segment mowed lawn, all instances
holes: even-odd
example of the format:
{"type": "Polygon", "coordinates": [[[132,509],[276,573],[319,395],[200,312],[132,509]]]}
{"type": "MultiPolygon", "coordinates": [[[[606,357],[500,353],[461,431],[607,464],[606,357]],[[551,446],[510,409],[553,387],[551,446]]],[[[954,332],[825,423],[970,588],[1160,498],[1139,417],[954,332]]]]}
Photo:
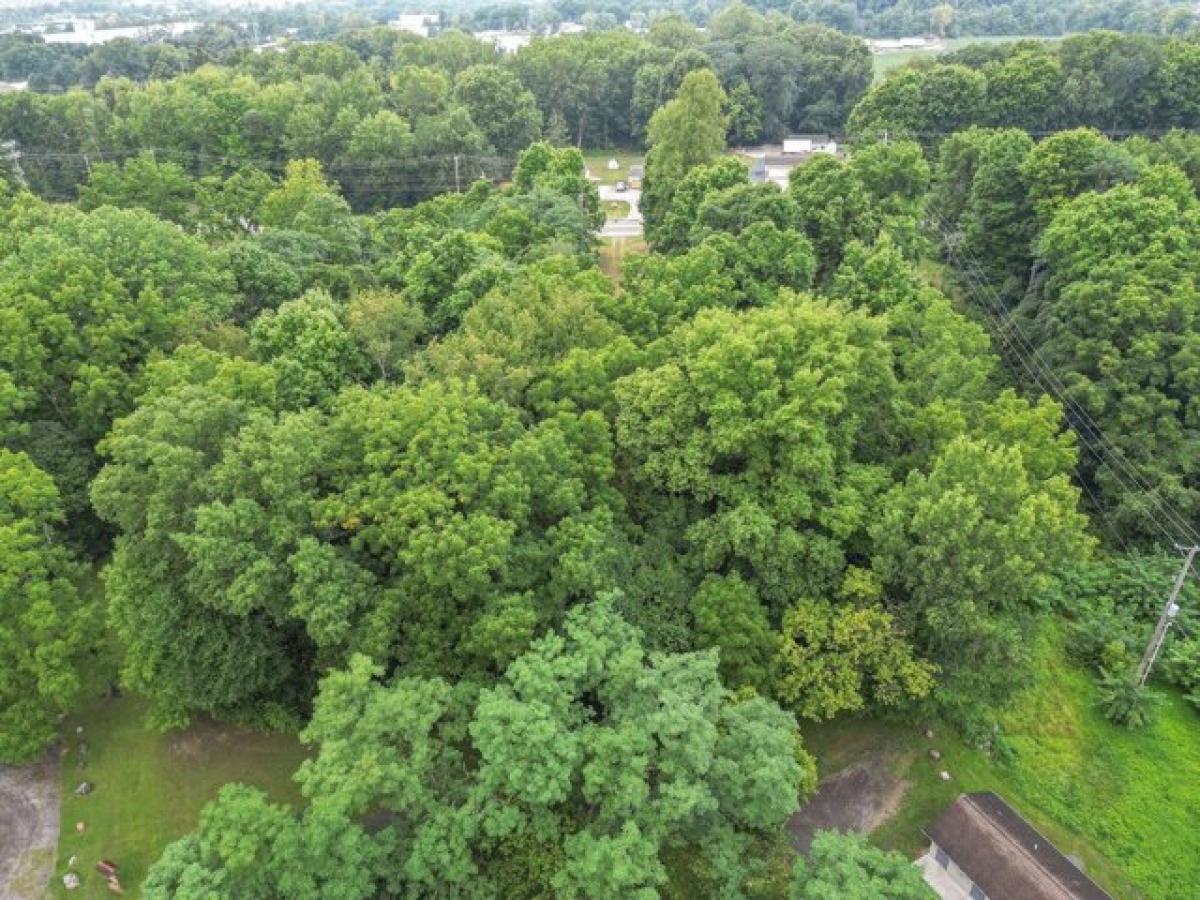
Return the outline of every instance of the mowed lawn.
{"type": "Polygon", "coordinates": [[[602,203],[607,219],[623,219],[628,217],[630,212],[630,205],[628,202],[619,200],[607,200],[602,203]]]}
{"type": "Polygon", "coordinates": [[[991,790],[1003,796],[1064,852],[1081,857],[1089,874],[1117,898],[1150,898],[1154,900],[1200,896],[1200,715],[1176,693],[1163,690],[1165,701],[1153,726],[1135,733],[1110,725],[1098,711],[1096,689],[1089,674],[1060,661],[1062,637],[1050,628],[1040,655],[1044,662],[1038,677],[1003,723],[1013,758],[994,762],[935,724],[933,741],[925,739],[926,723],[890,723],[850,718],[815,726],[801,726],[807,744],[818,757],[822,774],[830,774],[860,760],[884,758],[909,785],[898,812],[872,835],[875,843],[916,856],[928,843],[921,830],[961,792],[991,790]],[[927,753],[933,746],[943,757],[935,763],[927,753]],[[942,768],[952,774],[949,783],[938,778],[942,768]]]}
{"type": "Polygon", "coordinates": [[[1024,40],[1039,40],[1043,41],[1060,40],[1060,37],[1040,35],[1014,35],[996,36],[987,36],[949,38],[944,41],[944,50],[934,51],[919,49],[902,50],[872,55],[874,77],[877,82],[889,72],[915,59],[924,58],[934,59],[942,53],[959,49],[968,45],[985,43],[989,44],[1008,43],[1024,40]]]}
{"type": "Polygon", "coordinates": [[[589,150],[584,153],[584,161],[589,171],[601,184],[612,185],[623,180],[628,180],[630,165],[644,164],[644,153],[638,150],[620,149],[608,149],[604,150],[589,150]],[[606,164],[612,159],[616,159],[620,167],[615,170],[609,170],[606,164]]]}
{"type": "Polygon", "coordinates": [[[150,866],[168,843],[195,828],[200,810],[226,782],[239,781],[261,787],[279,801],[299,803],[299,793],[290,776],[305,756],[305,750],[294,736],[258,733],[201,720],[186,730],[161,734],[144,726],[145,702],[128,696],[110,699],[103,696],[104,677],[101,671],[92,702],[64,724],[64,743],[68,750],[62,762],[62,824],[51,896],[79,898],[112,897],[94,866],[100,858],[116,862],[127,897],[140,897],[140,884],[150,866]],[[81,889],[67,892],[61,882],[71,855],[79,856],[75,870],[84,882],[81,889]],[[73,791],[83,779],[94,783],[91,795],[77,798],[73,791]],[[86,762],[80,752],[80,742],[87,744],[86,762]],[[82,834],[76,832],[77,821],[87,824],[82,834]]]}

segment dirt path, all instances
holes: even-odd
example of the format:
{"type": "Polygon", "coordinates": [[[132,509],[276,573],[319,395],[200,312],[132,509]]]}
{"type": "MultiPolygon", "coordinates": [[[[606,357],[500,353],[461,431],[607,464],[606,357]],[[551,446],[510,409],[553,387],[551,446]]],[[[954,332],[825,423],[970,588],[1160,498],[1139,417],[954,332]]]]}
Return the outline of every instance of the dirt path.
{"type": "Polygon", "coordinates": [[[46,894],[53,872],[59,828],[59,788],[57,764],[48,758],[41,763],[22,767],[0,767],[0,900],[41,900],[46,894]]]}
{"type": "Polygon", "coordinates": [[[791,833],[793,845],[799,853],[807,853],[816,832],[822,830],[869,832],[880,825],[897,810],[907,786],[906,782],[893,776],[879,760],[850,766],[822,781],[815,796],[789,819],[787,827],[791,833]]]}

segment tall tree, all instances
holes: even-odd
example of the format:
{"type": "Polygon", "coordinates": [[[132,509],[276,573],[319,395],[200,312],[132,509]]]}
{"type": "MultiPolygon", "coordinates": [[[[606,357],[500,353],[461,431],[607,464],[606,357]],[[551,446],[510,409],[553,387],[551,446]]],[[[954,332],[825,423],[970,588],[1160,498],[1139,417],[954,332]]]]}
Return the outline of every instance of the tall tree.
{"type": "Polygon", "coordinates": [[[732,696],[718,682],[716,653],[648,654],[639,633],[615,614],[611,600],[602,598],[573,610],[561,634],[548,634],[512,663],[499,683],[481,690],[436,679],[389,678],[361,656],[325,679],[304,738],[319,748],[296,775],[310,804],[297,820],[249,788],[230,787],[203,813],[199,831],[168,847],[147,878],[148,897],[193,896],[183,890],[222,889],[253,900],[275,896],[365,898],[381,890],[517,897],[655,896],[668,877],[668,854],[683,848],[694,862],[694,877],[707,893],[741,895],[750,879],[765,874],[755,850],[772,846],[785,819],[814,784],[811,763],[799,745],[793,718],[765,699],[732,696]],[[368,813],[385,826],[368,834],[359,822],[368,813]]]}
{"type": "Polygon", "coordinates": [[[823,831],[814,838],[808,859],[797,858],[789,891],[789,900],[930,900],[934,895],[921,876],[920,870],[901,854],[872,847],[862,835],[823,831]]]}
{"type": "Polygon", "coordinates": [[[0,606],[4,612],[0,620],[0,760],[9,764],[34,760],[56,736],[58,714],[69,710],[80,688],[75,659],[96,624],[90,607],[77,593],[74,581],[80,573],[72,557],[56,537],[56,530],[62,523],[62,511],[54,481],[24,455],[0,448],[0,606]]]}
{"type": "Polygon", "coordinates": [[[657,240],[658,232],[679,183],[695,167],[713,162],[724,148],[727,127],[724,110],[726,98],[712,70],[704,69],[687,74],[676,97],[658,110],[650,120],[648,131],[649,152],[647,158],[641,205],[647,235],[651,241],[657,240]]]}

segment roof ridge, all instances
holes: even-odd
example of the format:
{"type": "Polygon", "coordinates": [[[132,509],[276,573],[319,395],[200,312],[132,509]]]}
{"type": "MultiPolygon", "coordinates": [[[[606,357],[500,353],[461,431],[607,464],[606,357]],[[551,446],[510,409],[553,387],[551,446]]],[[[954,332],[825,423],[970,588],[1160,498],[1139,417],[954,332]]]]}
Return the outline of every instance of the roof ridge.
{"type": "MultiPolygon", "coordinates": [[[[1000,834],[1006,843],[1016,848],[1021,856],[1031,861],[1038,870],[1048,877],[1066,900],[1073,900],[1075,894],[1055,873],[1045,866],[1037,856],[1029,851],[1008,829],[1004,827],[982,806],[976,802],[975,794],[965,793],[961,796],[970,806],[973,811],[982,817],[988,828],[1000,834]]],[[[1025,822],[1041,841],[1053,848],[1054,844],[1022,817],[1025,822]]],[[[1016,815],[1020,816],[1012,807],[992,792],[984,792],[997,798],[1016,815]]]]}

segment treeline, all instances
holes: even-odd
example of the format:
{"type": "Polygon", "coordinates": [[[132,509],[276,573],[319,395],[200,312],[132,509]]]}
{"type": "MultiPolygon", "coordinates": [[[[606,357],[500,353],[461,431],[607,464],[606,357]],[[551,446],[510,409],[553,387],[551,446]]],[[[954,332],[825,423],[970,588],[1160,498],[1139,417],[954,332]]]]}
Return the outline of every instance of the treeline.
{"type": "MultiPolygon", "coordinates": [[[[1195,27],[1194,5],[1176,0],[1123,0],[1100,3],[1089,0],[1060,0],[1051,4],[1034,0],[959,0],[951,4],[943,0],[799,0],[795,3],[782,5],[798,20],[817,22],[849,32],[877,36],[899,36],[932,33],[952,37],[1003,35],[1034,35],[1057,36],[1098,29],[1157,34],[1181,34],[1195,27]]],[[[763,0],[763,6],[774,7],[773,0],[763,0]]]]}
{"type": "Polygon", "coordinates": [[[502,59],[492,47],[463,32],[448,32],[428,41],[387,28],[350,32],[340,42],[298,46],[282,54],[243,55],[226,67],[210,65],[175,77],[140,83],[135,76],[102,76],[91,90],[73,90],[61,95],[15,94],[0,96],[0,136],[15,141],[20,157],[7,173],[46,197],[71,199],[97,163],[123,161],[147,148],[196,177],[252,167],[278,177],[287,159],[316,158],[342,187],[355,210],[386,208],[461,187],[479,177],[506,178],[520,150],[539,137],[591,147],[639,144],[651,113],[671,96],[689,70],[714,67],[730,90],[734,141],[776,138],[792,128],[837,128],[870,83],[870,61],[862,42],[822,29],[780,24],[744,10],[722,19],[707,36],[678,19],[664,21],[647,37],[613,31],[540,40],[511,59],[502,59]]]}
{"type": "MultiPolygon", "coordinates": [[[[1052,4],[1034,0],[959,0],[953,3],[936,0],[747,0],[747,5],[760,12],[782,13],[797,22],[824,25],[846,33],[882,37],[934,33],[952,37],[1032,35],[1056,36],[1097,29],[1170,35],[1190,31],[1195,25],[1194,4],[1169,0],[1126,0],[1100,3],[1093,0],[1061,0],[1052,4]]],[[[647,26],[665,14],[676,13],[699,25],[705,24],[725,6],[725,0],[557,0],[554,7],[561,19],[612,25],[628,21],[647,26]]],[[[500,3],[483,10],[511,8],[500,3]]],[[[522,12],[507,21],[524,21],[522,12]]]]}
{"type": "Polygon", "coordinates": [[[939,58],[936,63],[902,68],[874,87],[853,111],[848,123],[852,133],[872,140],[888,132],[936,139],[973,125],[1013,127],[1037,134],[1084,125],[1120,134],[1134,131],[1197,127],[1200,122],[1200,41],[1178,38],[1167,39],[1100,31],[1070,37],[1058,42],[1022,42],[1000,45],[974,45],[939,58]]]}
{"type": "Polygon", "coordinates": [[[142,41],[122,38],[94,47],[71,44],[47,44],[39,36],[20,33],[0,34],[0,80],[16,82],[27,81],[29,90],[42,93],[61,93],[75,86],[92,87],[104,76],[127,78],[139,83],[154,79],[166,79],[211,62],[222,62],[250,44],[250,33],[244,28],[213,24],[169,40],[142,41]]]}

